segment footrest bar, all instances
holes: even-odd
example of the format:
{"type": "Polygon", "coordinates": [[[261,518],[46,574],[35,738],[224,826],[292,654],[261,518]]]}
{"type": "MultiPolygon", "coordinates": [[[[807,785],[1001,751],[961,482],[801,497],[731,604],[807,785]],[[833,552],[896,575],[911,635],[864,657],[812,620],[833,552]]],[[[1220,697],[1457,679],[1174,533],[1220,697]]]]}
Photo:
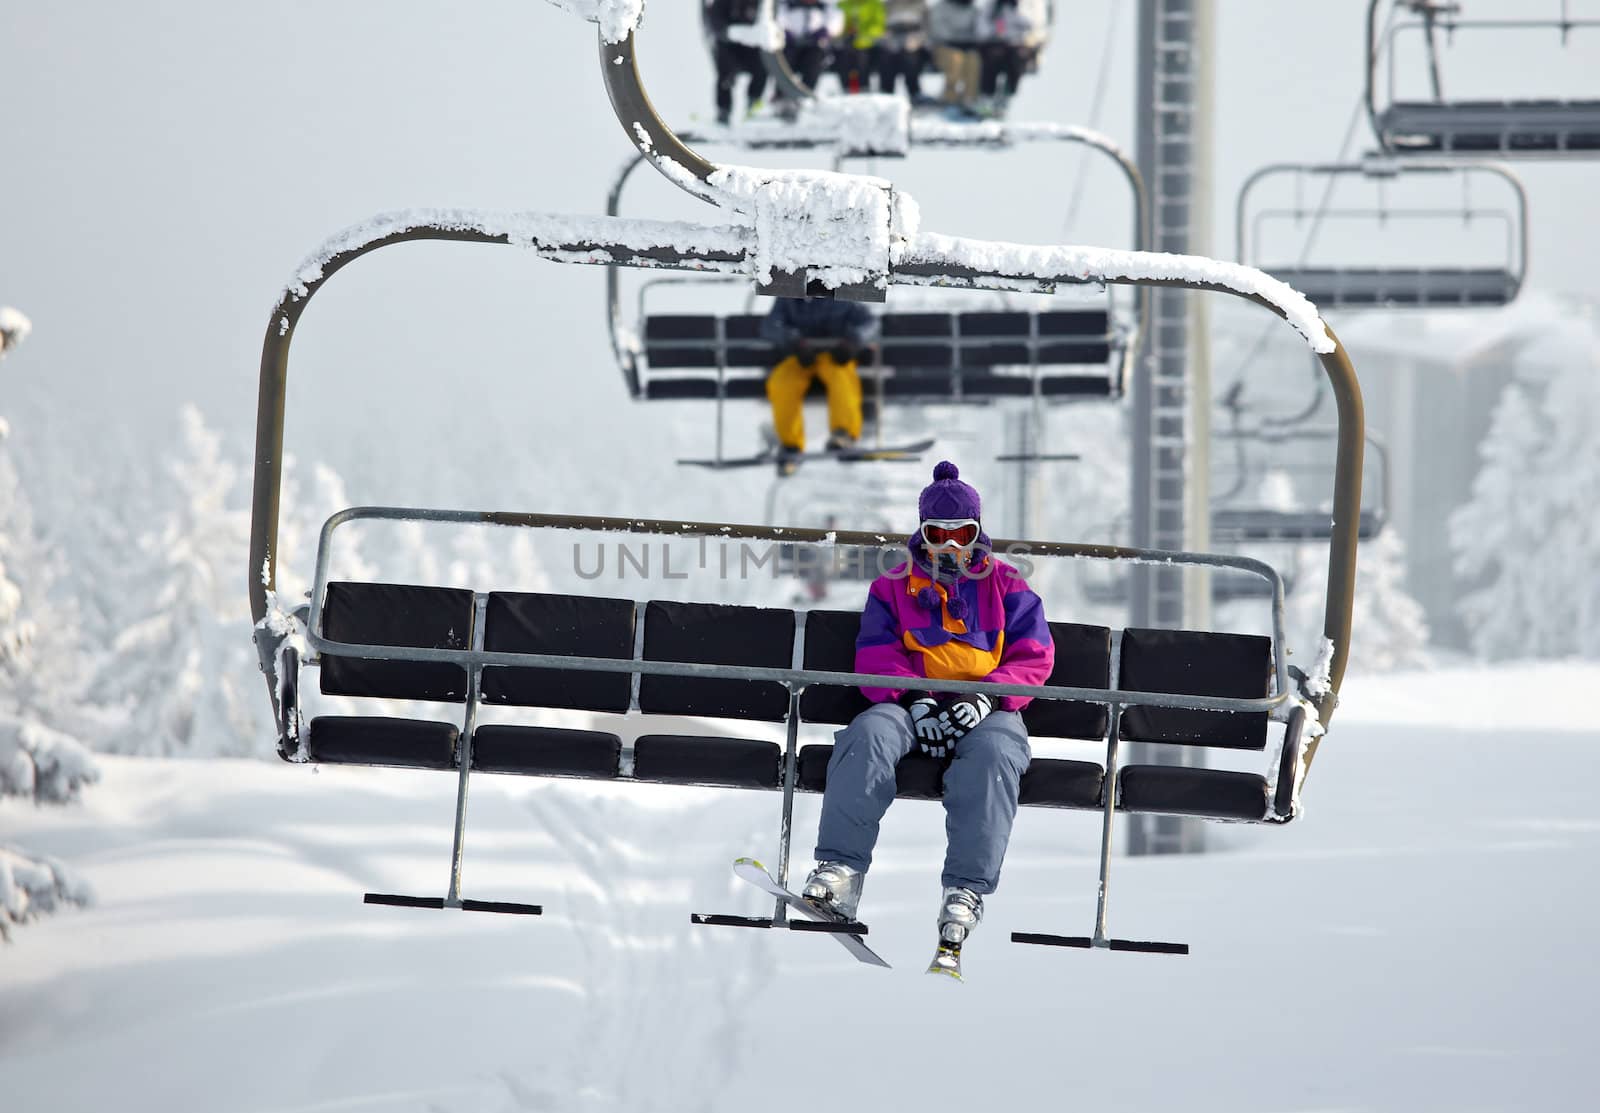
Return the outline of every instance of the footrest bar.
{"type": "Polygon", "coordinates": [[[463,899],[461,903],[462,911],[480,911],[511,914],[534,915],[542,915],[542,906],[538,905],[512,902],[463,899]]]}
{"type": "Polygon", "coordinates": [[[792,920],[788,922],[789,929],[797,931],[830,933],[863,936],[869,933],[869,929],[866,924],[854,921],[842,922],[802,920],[792,920]]]}
{"type": "Polygon", "coordinates": [[[773,925],[771,918],[741,916],[737,915],[691,913],[691,923],[700,925],[746,927],[753,928],[770,929],[773,925]]]}
{"type": "Polygon", "coordinates": [[[388,894],[365,893],[363,903],[389,906],[444,909],[444,899],[437,897],[423,897],[388,894]]]}
{"type": "MultiPolygon", "coordinates": [[[[1110,939],[1100,946],[1113,951],[1186,955],[1191,952],[1187,943],[1110,939]]],[[[1011,941],[1018,943],[1092,949],[1096,947],[1095,941],[1090,937],[1075,936],[1071,937],[1043,933],[1012,932],[1011,941]]]]}
{"type": "MultiPolygon", "coordinates": [[[[371,893],[366,893],[363,900],[365,904],[434,909],[443,909],[447,907],[444,898],[371,893]]],[[[542,906],[511,902],[464,899],[459,906],[461,910],[530,915],[542,915],[542,906]]]]}

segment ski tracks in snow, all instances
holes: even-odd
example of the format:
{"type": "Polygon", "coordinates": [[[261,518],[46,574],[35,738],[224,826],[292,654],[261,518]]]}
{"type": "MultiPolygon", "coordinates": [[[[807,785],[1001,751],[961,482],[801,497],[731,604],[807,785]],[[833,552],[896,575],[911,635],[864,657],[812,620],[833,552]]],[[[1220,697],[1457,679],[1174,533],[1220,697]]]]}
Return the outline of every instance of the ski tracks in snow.
{"type": "MultiPolygon", "coordinates": [[[[564,972],[582,985],[581,1015],[570,1018],[572,1053],[561,1069],[568,1079],[556,1089],[579,1098],[583,1108],[629,1111],[713,1109],[718,1092],[744,1065],[755,1028],[751,1007],[771,978],[774,960],[769,946],[717,947],[707,933],[735,930],[691,926],[688,915],[707,899],[727,908],[736,895],[729,864],[741,847],[754,845],[765,825],[752,801],[708,790],[594,786],[552,782],[538,785],[528,798],[528,808],[565,858],[568,884],[544,895],[546,927],[565,926],[577,939],[583,968],[564,972]]],[[[512,1110],[539,1110],[554,1081],[547,1074],[535,1084],[504,1076],[512,1110]]]]}

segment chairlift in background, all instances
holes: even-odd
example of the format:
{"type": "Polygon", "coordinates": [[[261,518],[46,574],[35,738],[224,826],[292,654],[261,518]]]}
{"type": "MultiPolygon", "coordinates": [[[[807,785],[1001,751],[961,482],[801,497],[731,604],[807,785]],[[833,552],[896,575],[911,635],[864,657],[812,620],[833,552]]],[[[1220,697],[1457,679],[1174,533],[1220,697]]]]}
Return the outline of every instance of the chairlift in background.
{"type": "MultiPolygon", "coordinates": [[[[845,91],[840,97],[822,97],[791,65],[784,48],[785,34],[778,24],[775,10],[778,0],[762,0],[757,23],[740,25],[744,33],[742,41],[759,50],[767,77],[772,83],[775,93],[774,99],[794,105],[801,105],[821,99],[831,100],[856,99],[875,94],[845,91]]],[[[1045,17],[1042,38],[1034,49],[1033,66],[1036,67],[1053,34],[1055,22],[1055,0],[1042,0],[1045,17]]],[[[701,34],[708,53],[715,66],[716,34],[711,22],[711,0],[701,0],[701,34]]],[[[947,107],[929,96],[922,104],[913,105],[909,97],[896,94],[877,94],[885,97],[892,96],[910,110],[936,111],[947,107]]],[[[918,51],[921,77],[939,73],[932,65],[932,50],[925,47],[918,51]]],[[[779,116],[771,121],[781,130],[782,125],[793,121],[779,116]]],[[[774,133],[771,146],[783,146],[781,138],[774,133]]],[[[1004,102],[998,113],[1004,115],[1004,102]]],[[[1008,89],[1007,103],[1013,91],[1008,89]]],[[[890,155],[903,152],[881,152],[890,155]]]]}
{"type": "Polygon", "coordinates": [[[1547,28],[1559,31],[1559,45],[1565,49],[1572,31],[1600,28],[1600,20],[1570,18],[1568,0],[1535,0],[1522,6],[1529,12],[1556,10],[1550,15],[1508,19],[1465,19],[1460,16],[1463,4],[1438,0],[1391,0],[1395,17],[1404,8],[1417,19],[1391,19],[1386,29],[1379,29],[1377,13],[1384,0],[1370,0],[1367,18],[1365,98],[1369,118],[1379,146],[1390,155],[1431,154],[1495,155],[1508,158],[1600,157],[1600,99],[1456,99],[1445,96],[1441,74],[1439,32],[1452,39],[1458,31],[1499,31],[1547,28]],[[1426,100],[1398,99],[1395,94],[1396,41],[1402,33],[1419,32],[1424,44],[1432,98],[1426,100]],[[1384,88],[1380,90],[1379,63],[1387,55],[1388,68],[1384,88]]]}
{"type": "MultiPolygon", "coordinates": [[[[541,906],[467,899],[462,886],[469,780],[474,772],[773,790],[781,794],[776,878],[787,883],[794,794],[824,787],[829,746],[799,746],[800,723],[844,724],[865,705],[857,687],[882,679],[852,672],[857,611],[830,612],[495,590],[495,585],[449,586],[340,582],[330,576],[333,536],[348,523],[373,520],[688,539],[900,546],[905,539],[861,532],[512,512],[355,506],[332,515],[321,531],[308,600],[274,599],[289,348],[311,298],[350,262],[382,248],[419,240],[514,244],[552,262],[736,274],[802,289],[836,258],[821,240],[783,270],[755,227],[453,211],[392,214],[334,236],[299,269],[269,318],[262,350],[248,576],[255,640],[285,760],[434,769],[457,775],[453,849],[445,897],[368,893],[374,904],[538,914],[541,906]],[[478,720],[490,704],[508,709],[571,708],[656,724],[667,733],[633,733],[478,720]],[[401,717],[382,701],[366,715],[308,715],[308,669],[321,693],[367,701],[410,700],[437,709],[427,718],[401,717]],[[705,717],[782,725],[786,741],[734,737],[703,727],[705,717]]],[[[1307,304],[1251,269],[1215,261],[1177,272],[1170,256],[1064,248],[1006,252],[1005,245],[904,232],[880,269],[832,288],[836,296],[868,297],[895,284],[1050,293],[1087,282],[1230,292],[1270,308],[1309,339],[1329,378],[1339,414],[1323,640],[1310,673],[1288,666],[1281,579],[1271,566],[1249,558],[1046,541],[1027,542],[1029,556],[1240,569],[1270,581],[1274,635],[1106,628],[1055,622],[1056,670],[1043,686],[941,681],[950,691],[1031,696],[1030,734],[1100,741],[1105,761],[1035,760],[1022,787],[1022,805],[1093,810],[1102,816],[1098,900],[1092,936],[1014,932],[1017,943],[1184,953],[1184,944],[1114,939],[1106,932],[1112,821],[1116,811],[1190,815],[1274,825],[1295,819],[1307,769],[1333,714],[1349,657],[1363,434],[1359,384],[1347,353],[1307,304]],[[1118,765],[1122,740],[1266,753],[1271,723],[1283,729],[1265,773],[1159,765],[1118,765]]],[[[706,200],[715,167],[681,142],[651,111],[637,69],[633,26],[599,35],[601,74],[620,124],[685,191],[706,200]]],[[[901,795],[937,796],[940,779],[919,756],[902,765],[901,795]]],[[[695,915],[696,923],[791,927],[781,899],[770,917],[695,915]]],[[[888,193],[879,209],[846,218],[889,221],[893,188],[863,181],[888,193]]]]}
{"type": "MultiPolygon", "coordinates": [[[[883,447],[883,416],[891,407],[940,403],[987,405],[1010,398],[1030,399],[1037,412],[1046,403],[1118,399],[1124,395],[1148,310],[1148,296],[1123,297],[1107,286],[1103,306],[1049,310],[1024,307],[951,312],[909,311],[880,314],[880,338],[858,361],[864,389],[864,416],[875,430],[872,441],[883,447]]],[[[657,278],[640,284],[631,321],[623,315],[620,267],[607,272],[607,317],[611,347],[630,396],[638,401],[710,400],[716,403],[713,466],[725,460],[725,404],[731,401],[766,400],[765,381],[777,355],[760,333],[764,313],[750,312],[677,314],[651,313],[646,302],[652,291],[681,286],[729,284],[727,279],[657,278]]],[[[909,138],[912,147],[1002,150],[1027,142],[1058,142],[1086,146],[1112,159],[1128,184],[1133,202],[1132,246],[1142,251],[1147,243],[1148,209],[1143,183],[1131,158],[1107,138],[1089,130],[1054,125],[940,124],[920,135],[914,126],[909,138]]],[[[837,131],[762,145],[833,151],[836,164],[873,155],[843,147],[837,131]]],[[[607,196],[607,213],[619,215],[623,191],[634,169],[654,156],[646,149],[624,165],[607,196]]],[[[678,132],[682,142],[750,144],[742,131],[678,132]]],[[[790,286],[783,296],[830,296],[830,290],[790,286]]]]}
{"type": "MultiPolygon", "coordinates": [[[[1270,450],[1274,470],[1292,478],[1306,470],[1310,463],[1293,460],[1287,448],[1297,443],[1328,442],[1336,437],[1336,429],[1305,427],[1277,428],[1266,426],[1252,430],[1233,429],[1212,435],[1233,444],[1234,476],[1230,486],[1212,496],[1210,535],[1212,543],[1247,543],[1296,544],[1328,540],[1334,531],[1333,511],[1326,509],[1273,505],[1262,498],[1261,483],[1266,477],[1266,468],[1249,460],[1251,444],[1270,450]]],[[[1376,462],[1373,503],[1361,505],[1357,512],[1357,536],[1360,541],[1375,540],[1387,525],[1389,514],[1387,451],[1382,441],[1368,430],[1366,444],[1376,462]]]]}
{"type": "MultiPolygon", "coordinates": [[[[1262,167],[1245,180],[1236,203],[1236,259],[1257,266],[1300,291],[1322,309],[1487,307],[1508,305],[1518,294],[1527,270],[1527,197],[1521,181],[1505,167],[1486,163],[1418,162],[1373,158],[1360,163],[1320,164],[1281,163],[1262,167]],[[1404,264],[1354,265],[1325,262],[1277,262],[1267,252],[1268,228],[1316,229],[1324,221],[1366,225],[1383,232],[1388,250],[1408,261],[1404,264]],[[1494,262],[1475,266],[1417,265],[1409,261],[1425,255],[1433,230],[1454,224],[1461,229],[1486,226],[1503,228],[1504,250],[1494,262]],[[1429,205],[1393,204],[1387,194],[1397,183],[1418,182],[1448,186],[1451,178],[1460,186],[1459,205],[1446,204],[1444,195],[1429,205]],[[1358,206],[1328,204],[1323,192],[1343,182],[1365,187],[1373,200],[1358,206]],[[1293,195],[1268,207],[1253,203],[1252,195],[1264,182],[1289,178],[1293,183],[1293,195]],[[1484,178],[1496,179],[1510,188],[1510,201],[1496,205],[1478,205],[1473,186],[1484,178]],[[1307,199],[1307,185],[1318,186],[1315,198],[1307,199]]],[[[1272,241],[1280,245],[1286,238],[1278,234],[1272,241]]]]}

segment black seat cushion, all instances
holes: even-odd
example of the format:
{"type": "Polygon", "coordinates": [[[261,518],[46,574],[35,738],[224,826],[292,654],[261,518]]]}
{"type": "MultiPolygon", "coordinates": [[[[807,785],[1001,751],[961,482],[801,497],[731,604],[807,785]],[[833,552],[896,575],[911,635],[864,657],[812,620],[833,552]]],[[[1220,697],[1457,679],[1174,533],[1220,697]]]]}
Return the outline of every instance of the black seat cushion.
{"type": "Polygon", "coordinates": [[[552,727],[488,724],[477,728],[473,734],[472,767],[477,771],[546,776],[565,776],[606,779],[617,777],[620,762],[621,740],[617,735],[605,732],[552,727]]]}
{"type": "MultiPolygon", "coordinates": [[[[793,658],[794,614],[788,610],[729,605],[651,601],[646,606],[644,656],[645,660],[790,668],[793,658]]],[[[639,709],[648,714],[677,714],[778,721],[786,718],[790,699],[786,686],[777,682],[714,678],[643,675],[640,684],[639,709]]]]}
{"type": "MultiPolygon", "coordinates": [[[[323,634],[333,640],[359,644],[464,650],[471,649],[474,599],[472,590],[439,587],[348,582],[329,582],[323,606],[323,634]]],[[[455,702],[465,701],[468,677],[465,668],[445,663],[365,659],[325,654],[321,659],[320,682],[324,694],[455,702]]]]}
{"type": "Polygon", "coordinates": [[[740,738],[670,735],[645,735],[636,739],[634,746],[634,775],[636,779],[668,783],[766,789],[778,788],[781,750],[775,742],[740,738]]]}
{"type": "Polygon", "coordinates": [[[1096,762],[1064,759],[1034,758],[1024,773],[1020,787],[1019,802],[1025,806],[1041,806],[1092,809],[1102,806],[1102,792],[1105,779],[1104,768],[1096,762]]]}
{"type": "MultiPolygon", "coordinates": [[[[635,604],[632,600],[537,593],[490,593],[485,614],[485,650],[565,655],[627,660],[632,658],[635,635],[635,604]]],[[[485,702],[625,713],[631,700],[631,676],[626,673],[606,673],[573,669],[489,666],[483,670],[482,689],[485,702]]]]}
{"type": "Polygon", "coordinates": [[[1258,821],[1266,817],[1268,805],[1267,783],[1264,777],[1253,773],[1174,766],[1129,765],[1119,770],[1119,808],[1124,811],[1167,813],[1213,818],[1258,821]]]}
{"type": "Polygon", "coordinates": [[[654,340],[714,340],[716,332],[716,317],[707,315],[681,315],[664,314],[647,317],[644,324],[644,337],[647,342],[654,340]]]}
{"type": "MultiPolygon", "coordinates": [[[[803,667],[812,670],[854,672],[855,646],[861,617],[861,611],[829,610],[811,610],[805,615],[803,667]]],[[[843,725],[872,705],[856,686],[814,684],[807,687],[802,694],[799,706],[802,721],[843,725]]]]}
{"type": "Polygon", "coordinates": [[[457,768],[459,728],[451,723],[384,717],[352,716],[319,716],[312,719],[308,737],[308,751],[313,762],[450,770],[457,768]]]}
{"type": "MultiPolygon", "coordinates": [[[[1272,639],[1259,635],[1129,628],[1122,635],[1119,687],[1126,690],[1238,698],[1260,698],[1269,695],[1272,665],[1272,639]]],[[[1121,717],[1121,738],[1139,741],[1177,743],[1237,749],[1263,750],[1267,733],[1268,713],[1240,713],[1130,705],[1121,717]]]]}
{"type": "MultiPolygon", "coordinates": [[[[1055,649],[1054,665],[1047,685],[1107,689],[1110,685],[1111,635],[1109,628],[1065,622],[1049,622],[1055,649]]],[[[1104,739],[1108,728],[1109,712],[1107,705],[1076,701],[1035,699],[1022,711],[1024,722],[1031,736],[1085,739],[1104,739]]]]}

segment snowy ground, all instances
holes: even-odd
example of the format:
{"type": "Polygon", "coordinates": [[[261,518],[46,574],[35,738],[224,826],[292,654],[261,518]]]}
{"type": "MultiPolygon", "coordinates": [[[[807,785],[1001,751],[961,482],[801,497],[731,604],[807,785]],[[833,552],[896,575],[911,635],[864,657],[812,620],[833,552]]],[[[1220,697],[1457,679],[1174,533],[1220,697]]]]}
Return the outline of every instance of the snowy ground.
{"type": "MultiPolygon", "coordinates": [[[[1001,889],[969,951],[965,986],[927,978],[943,813],[933,804],[902,802],[892,812],[862,910],[893,972],[858,967],[828,938],[689,926],[689,911],[765,913],[770,907],[727,872],[736,854],[772,854],[778,795],[484,778],[473,781],[467,894],[545,904],[543,919],[365,907],[362,890],[443,893],[455,781],[445,775],[224,761],[104,760],[105,777],[74,809],[5,807],[6,839],[69,861],[97,888],[98,905],[22,927],[0,958],[0,1109],[25,1113],[613,1110],[898,1109],[920,1107],[1329,1113],[1355,1111],[1587,1109],[1600,976],[1593,951],[1600,924],[1593,865],[1600,842],[1600,728],[1566,708],[1528,705],[1597,690],[1600,667],[1590,665],[1356,678],[1310,779],[1307,819],[1283,830],[1212,827],[1215,854],[1179,859],[1117,859],[1112,877],[1113,934],[1190,942],[1190,958],[1090,953],[1009,944],[1012,929],[1087,933],[1094,908],[1095,817],[1024,810],[1001,889]]],[[[817,800],[801,799],[796,868],[807,862],[817,800]]]]}

